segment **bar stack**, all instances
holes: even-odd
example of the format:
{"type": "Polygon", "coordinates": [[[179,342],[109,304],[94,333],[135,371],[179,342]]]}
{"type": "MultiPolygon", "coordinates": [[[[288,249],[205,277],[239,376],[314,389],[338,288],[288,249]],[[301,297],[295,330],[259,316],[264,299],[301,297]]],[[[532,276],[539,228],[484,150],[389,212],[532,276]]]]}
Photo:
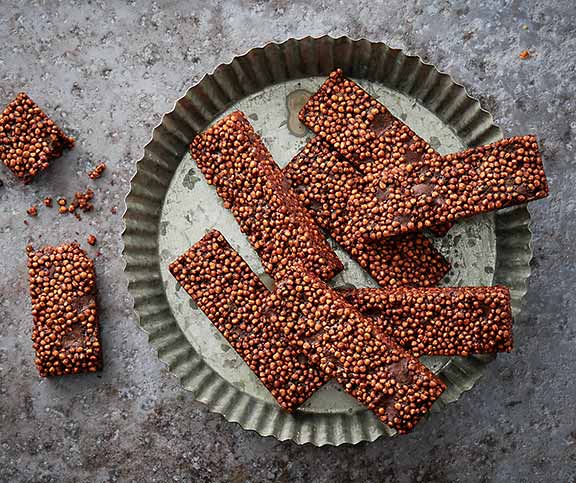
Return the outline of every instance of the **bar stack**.
{"type": "Polygon", "coordinates": [[[331,378],[388,426],[400,433],[410,432],[443,394],[445,383],[417,359],[421,356],[461,356],[512,351],[513,343],[510,291],[505,287],[435,287],[451,267],[424,231],[442,237],[459,219],[542,198],[549,193],[537,142],[534,136],[520,136],[442,156],[372,96],[337,69],[303,107],[299,118],[315,135],[282,171],[277,165],[264,144],[241,111],[232,113],[196,137],[190,146],[193,159],[235,217],[275,284],[270,292],[219,232],[213,230],[170,265],[170,272],[263,383],[283,409],[298,415],[297,408],[331,378]],[[374,278],[381,288],[336,290],[328,282],[344,268],[326,239],[328,234],[374,278]]]}

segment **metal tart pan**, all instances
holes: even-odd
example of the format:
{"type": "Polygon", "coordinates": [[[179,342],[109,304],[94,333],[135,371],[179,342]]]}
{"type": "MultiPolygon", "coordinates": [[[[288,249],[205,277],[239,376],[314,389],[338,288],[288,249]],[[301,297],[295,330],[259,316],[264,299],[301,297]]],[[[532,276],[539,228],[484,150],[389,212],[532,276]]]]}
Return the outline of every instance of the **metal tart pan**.
{"type": "MultiPolygon", "coordinates": [[[[330,71],[338,67],[368,90],[443,154],[501,139],[502,134],[489,113],[453,79],[422,60],[379,42],[328,37],[293,39],[256,48],[221,65],[185,92],[154,130],[137,167],[126,202],[123,237],[125,269],[137,319],[159,356],[188,391],[211,411],[221,414],[228,420],[265,436],[320,446],[371,441],[394,433],[332,382],[321,389],[293,416],[283,412],[238,356],[186,294],[177,285],[167,271],[167,265],[212,228],[218,228],[258,274],[269,284],[257,257],[229,212],[224,209],[213,188],[208,186],[186,150],[193,137],[222,116],[238,108],[246,113],[281,167],[304,145],[309,134],[297,121],[296,114],[304,99],[318,88],[330,71]]],[[[526,291],[532,254],[529,212],[522,206],[459,222],[446,237],[434,241],[454,266],[443,285],[480,285],[505,284],[511,288],[514,315],[518,315],[526,291]]],[[[423,361],[446,381],[448,388],[434,407],[431,416],[472,388],[494,356],[475,356],[466,358],[427,358],[423,361]]],[[[335,246],[347,269],[331,282],[337,286],[372,286],[376,284],[344,253],[335,246]]]]}

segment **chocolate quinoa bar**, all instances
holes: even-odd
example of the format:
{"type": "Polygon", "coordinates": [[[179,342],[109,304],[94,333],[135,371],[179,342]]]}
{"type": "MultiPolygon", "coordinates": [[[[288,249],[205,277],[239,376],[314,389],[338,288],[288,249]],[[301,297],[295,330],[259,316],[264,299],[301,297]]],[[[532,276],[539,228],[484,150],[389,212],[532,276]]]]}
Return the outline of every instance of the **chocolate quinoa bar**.
{"type": "Polygon", "coordinates": [[[534,136],[521,136],[502,140],[492,144],[469,149],[462,152],[443,156],[426,155],[410,164],[396,167],[388,171],[387,176],[379,178],[368,176],[363,180],[365,184],[360,196],[356,193],[351,194],[348,207],[352,214],[348,230],[356,236],[374,240],[422,230],[427,227],[445,223],[452,223],[459,219],[524,203],[545,197],[549,192],[538,144],[534,136]]]}
{"type": "Polygon", "coordinates": [[[371,410],[386,424],[400,433],[410,432],[414,426],[430,409],[433,403],[445,389],[443,382],[412,356],[381,332],[375,330],[370,319],[363,316],[333,289],[297,264],[285,271],[284,278],[276,284],[275,291],[267,300],[265,312],[275,330],[284,333],[300,346],[310,361],[339,382],[347,392],[371,410]]]}
{"type": "Polygon", "coordinates": [[[54,247],[48,246],[35,251],[31,246],[27,246],[30,291],[34,324],[32,339],[36,357],[35,361],[38,371],[42,377],[98,371],[102,365],[100,333],[96,297],[97,288],[93,262],[80,247],[78,243],[75,242],[54,247]]]}
{"type": "Polygon", "coordinates": [[[509,352],[513,349],[512,320],[509,289],[502,286],[488,287],[369,289],[354,289],[341,292],[345,299],[361,313],[372,320],[375,327],[417,358],[422,355],[459,356],[499,352],[509,352]]]}
{"type": "MultiPolygon", "coordinates": [[[[317,135],[323,139],[335,150],[349,161],[363,174],[382,176],[391,168],[412,163],[425,155],[440,156],[428,143],[416,134],[403,122],[397,118],[382,104],[353,81],[344,77],[342,70],[337,68],[329,77],[315,94],[308,100],[299,113],[299,119],[317,135]]],[[[452,225],[448,224],[440,227],[431,227],[430,231],[441,237],[448,232],[452,225]]]]}
{"type": "Polygon", "coordinates": [[[208,183],[214,185],[225,206],[231,209],[241,228],[260,257],[266,272],[274,278],[281,277],[283,270],[291,263],[300,261],[310,270],[326,280],[331,278],[343,269],[342,264],[309,214],[289,187],[289,183],[284,177],[260,138],[241,112],[234,112],[194,139],[190,147],[192,156],[205,176],[208,183]]]}
{"type": "Polygon", "coordinates": [[[170,271],[179,283],[252,370],[271,393],[284,410],[293,411],[313,394],[315,390],[325,383],[329,377],[312,366],[297,347],[290,346],[289,341],[282,332],[277,332],[261,312],[264,300],[271,294],[250,268],[219,232],[212,230],[169,266],[170,271]]]}
{"type": "Polygon", "coordinates": [[[290,180],[293,190],[299,194],[301,201],[319,226],[325,230],[382,286],[393,285],[431,286],[437,284],[449,270],[450,265],[423,234],[414,234],[373,242],[349,236],[345,229],[350,216],[347,210],[348,201],[351,193],[358,188],[361,176],[351,163],[345,160],[317,135],[305,146],[283,170],[285,177],[290,180]]]}
{"type": "Polygon", "coordinates": [[[19,178],[26,184],[30,183],[36,175],[48,168],[51,162],[62,155],[63,149],[74,147],[74,138],[66,136],[62,130],[29,98],[27,94],[22,92],[7,106],[0,117],[0,160],[19,178]]]}
{"type": "Polygon", "coordinates": [[[361,173],[379,175],[385,172],[388,168],[411,162],[426,153],[438,155],[436,151],[425,141],[414,133],[405,123],[393,116],[387,108],[353,81],[344,77],[342,70],[336,69],[315,94],[308,100],[299,113],[299,119],[317,135],[321,137],[338,152],[353,164],[361,173]]]}

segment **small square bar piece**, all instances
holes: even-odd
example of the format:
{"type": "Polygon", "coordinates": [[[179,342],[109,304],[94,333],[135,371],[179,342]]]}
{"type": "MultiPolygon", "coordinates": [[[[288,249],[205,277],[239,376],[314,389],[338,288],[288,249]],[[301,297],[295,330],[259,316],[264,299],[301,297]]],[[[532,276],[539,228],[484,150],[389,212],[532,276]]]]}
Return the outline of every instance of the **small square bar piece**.
{"type": "Polygon", "coordinates": [[[96,280],[93,262],[80,247],[78,243],[75,242],[54,247],[48,246],[35,251],[31,246],[27,246],[30,291],[34,324],[32,337],[36,358],[35,362],[39,373],[42,377],[94,372],[102,367],[102,359],[99,323],[96,296],[96,280]]]}
{"type": "Polygon", "coordinates": [[[375,413],[385,424],[401,433],[409,432],[422,417],[428,413],[433,403],[442,393],[445,388],[443,382],[391,339],[375,329],[370,319],[363,316],[339,294],[314,275],[305,271],[302,266],[296,265],[287,270],[285,276],[276,286],[273,295],[269,297],[266,309],[269,319],[277,331],[281,331],[300,345],[310,361],[341,384],[346,392],[353,396],[375,413]]]}
{"type": "Polygon", "coordinates": [[[437,356],[468,356],[472,354],[480,354],[511,351],[513,347],[512,322],[512,315],[509,289],[502,286],[485,287],[419,288],[385,289],[352,289],[341,292],[348,302],[354,306],[364,315],[370,318],[375,327],[417,357],[422,355],[437,356]]]}
{"type": "Polygon", "coordinates": [[[273,278],[279,278],[286,266],[293,262],[300,261],[310,270],[327,281],[343,269],[343,265],[308,212],[302,205],[269,152],[242,112],[234,112],[195,138],[190,146],[191,155],[209,183],[215,186],[226,207],[230,208],[243,231],[258,254],[267,273],[273,278]]]}
{"type": "Polygon", "coordinates": [[[39,173],[47,169],[52,161],[60,157],[64,149],[74,147],[74,138],[68,136],[29,98],[27,94],[22,92],[7,106],[0,117],[0,159],[14,174],[26,184],[30,183],[39,173]]]}
{"type": "Polygon", "coordinates": [[[450,268],[450,264],[434,247],[430,241],[421,233],[386,239],[374,242],[350,236],[346,233],[345,228],[350,218],[347,208],[349,198],[358,188],[361,176],[351,163],[344,159],[318,136],[309,141],[306,145],[282,171],[290,181],[293,189],[318,225],[325,230],[382,286],[434,286],[443,278],[450,268]]]}
{"type": "Polygon", "coordinates": [[[281,332],[277,332],[262,313],[263,303],[270,293],[257,276],[219,232],[214,229],[170,265],[169,269],[178,282],[258,377],[284,410],[291,412],[304,402],[321,386],[328,380],[327,376],[312,366],[297,346],[290,346],[290,340],[281,332]]]}

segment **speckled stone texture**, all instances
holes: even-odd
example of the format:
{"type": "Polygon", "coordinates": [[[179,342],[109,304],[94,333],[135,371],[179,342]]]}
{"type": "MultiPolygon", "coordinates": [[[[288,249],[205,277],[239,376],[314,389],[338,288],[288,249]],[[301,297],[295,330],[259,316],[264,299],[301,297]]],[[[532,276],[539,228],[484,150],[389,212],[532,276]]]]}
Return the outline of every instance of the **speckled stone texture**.
{"type": "Polygon", "coordinates": [[[572,0],[460,1],[373,0],[322,2],[276,0],[268,2],[228,1],[202,2],[2,2],[0,21],[0,103],[5,106],[19,90],[26,90],[67,133],[77,138],[77,145],[31,185],[23,187],[5,168],[0,171],[0,314],[0,481],[74,481],[315,482],[576,481],[575,371],[576,367],[576,262],[574,213],[576,209],[575,98],[576,5],[572,0]],[[155,124],[189,85],[230,57],[272,40],[327,33],[380,40],[422,57],[467,86],[493,114],[507,136],[536,132],[540,138],[551,191],[550,198],[532,204],[535,260],[525,310],[515,326],[516,349],[512,354],[500,356],[473,390],[410,435],[351,447],[329,448],[302,447],[249,433],[204,409],[167,372],[134,322],[121,259],[121,212],[135,163],[155,124]],[[84,244],[88,233],[95,233],[99,243],[88,252],[95,256],[100,294],[105,371],[96,375],[40,380],[35,372],[30,336],[32,323],[27,286],[25,244],[52,243],[75,237],[84,244]],[[83,214],[83,222],[40,206],[38,218],[28,218],[26,208],[48,196],[70,195],[89,186],[95,187],[95,212],[83,214]],[[85,174],[101,160],[110,166],[101,179],[92,181],[85,174]],[[525,48],[531,53],[527,60],[518,57],[525,48]]]}

